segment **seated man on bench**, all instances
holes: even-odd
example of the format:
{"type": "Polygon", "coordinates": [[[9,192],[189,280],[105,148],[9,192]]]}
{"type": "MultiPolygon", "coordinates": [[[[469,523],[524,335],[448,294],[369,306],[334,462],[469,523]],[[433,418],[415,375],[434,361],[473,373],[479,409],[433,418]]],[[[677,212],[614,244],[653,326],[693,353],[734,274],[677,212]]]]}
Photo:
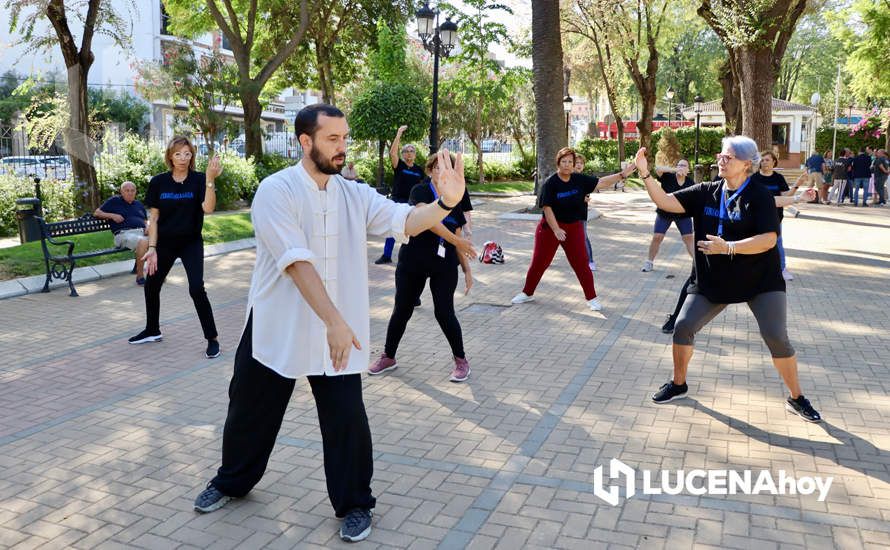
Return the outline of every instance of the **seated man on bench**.
{"type": "Polygon", "coordinates": [[[141,286],[145,284],[142,258],[147,253],[148,243],[147,214],[144,205],[136,199],[137,188],[134,183],[127,181],[120,186],[120,195],[111,197],[96,210],[93,215],[97,218],[109,220],[114,237],[114,244],[119,248],[126,248],[135,251],[137,284],[141,286]]]}

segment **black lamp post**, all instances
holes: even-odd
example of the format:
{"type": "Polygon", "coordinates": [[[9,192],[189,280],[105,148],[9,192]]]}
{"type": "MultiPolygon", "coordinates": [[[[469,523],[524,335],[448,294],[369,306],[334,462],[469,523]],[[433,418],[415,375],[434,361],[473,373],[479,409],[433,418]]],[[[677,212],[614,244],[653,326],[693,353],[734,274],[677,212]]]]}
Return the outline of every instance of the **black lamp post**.
{"type": "Polygon", "coordinates": [[[432,103],[430,131],[430,155],[438,150],[438,84],[439,62],[440,57],[447,57],[457,41],[457,34],[458,26],[449,17],[440,26],[438,20],[440,11],[436,9],[431,9],[427,1],[415,12],[418,28],[418,34],[426,50],[434,55],[432,103]]]}
{"type": "Polygon", "coordinates": [[[698,165],[699,147],[700,119],[700,117],[702,110],[702,104],[704,100],[699,94],[694,97],[695,127],[695,134],[694,157],[694,167],[698,165]]]}
{"type": "Polygon", "coordinates": [[[570,146],[570,116],[572,108],[573,103],[573,99],[570,95],[566,95],[563,100],[563,106],[565,114],[566,120],[565,124],[567,140],[567,146],[570,146]]]}
{"type": "Polygon", "coordinates": [[[670,86],[666,92],[666,97],[669,102],[668,119],[669,127],[672,120],[672,100],[674,96],[674,92],[670,86]]]}

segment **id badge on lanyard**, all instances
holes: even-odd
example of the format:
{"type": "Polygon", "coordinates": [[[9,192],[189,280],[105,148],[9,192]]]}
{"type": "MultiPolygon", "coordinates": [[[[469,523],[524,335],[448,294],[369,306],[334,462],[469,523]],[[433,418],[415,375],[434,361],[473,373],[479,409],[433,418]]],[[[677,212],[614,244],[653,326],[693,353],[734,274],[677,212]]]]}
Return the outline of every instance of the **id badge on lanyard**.
{"type": "Polygon", "coordinates": [[[726,191],[724,190],[725,180],[720,189],[720,195],[721,199],[720,204],[719,218],[717,232],[717,236],[722,238],[723,232],[723,222],[726,217],[728,220],[728,206],[732,201],[737,199],[743,191],[750,181],[750,175],[741,186],[727,199],[726,196],[726,191]]]}
{"type": "MultiPolygon", "coordinates": [[[[437,254],[439,257],[444,258],[446,254],[445,240],[440,236],[438,245],[437,254]]],[[[431,180],[429,183],[430,188],[435,200],[438,200],[438,195],[431,180]]]]}

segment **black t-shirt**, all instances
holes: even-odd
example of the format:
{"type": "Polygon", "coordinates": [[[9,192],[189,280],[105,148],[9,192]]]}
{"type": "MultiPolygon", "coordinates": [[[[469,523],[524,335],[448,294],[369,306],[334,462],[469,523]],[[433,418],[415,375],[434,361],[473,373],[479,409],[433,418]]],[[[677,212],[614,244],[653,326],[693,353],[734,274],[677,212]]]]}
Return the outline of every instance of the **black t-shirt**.
{"type": "MultiPolygon", "coordinates": [[[[406,262],[411,262],[417,265],[431,268],[442,264],[455,266],[459,263],[455,247],[431,231],[427,230],[410,238],[408,243],[400,247],[399,256],[399,263],[406,262]],[[445,258],[438,256],[438,248],[441,240],[445,248],[445,258]]],[[[433,192],[431,181],[427,180],[414,186],[411,190],[408,203],[414,205],[419,203],[430,204],[437,202],[437,195],[433,192]]],[[[442,224],[454,234],[458,228],[466,224],[463,207],[464,203],[469,201],[469,194],[465,191],[464,197],[456,207],[442,220],[442,224]]]]}
{"type": "MultiPolygon", "coordinates": [[[[771,175],[765,176],[758,172],[752,175],[751,181],[756,182],[762,185],[771,192],[774,197],[780,196],[785,192],[789,191],[790,189],[783,175],[774,171],[771,175]]],[[[780,225],[783,219],[784,208],[777,207],[776,210],[780,225]]]]}
{"type": "MultiPolygon", "coordinates": [[[[672,193],[684,188],[694,186],[694,181],[688,174],[685,178],[682,184],[679,183],[675,173],[670,173],[666,172],[657,178],[660,183],[663,190],[667,193],[672,193]]],[[[683,214],[678,214],[667,212],[661,209],[656,208],[657,214],[665,219],[676,220],[685,218],[690,216],[683,214]]]]}
{"type": "Polygon", "coordinates": [[[852,178],[856,178],[860,179],[869,178],[871,175],[871,169],[872,159],[867,153],[860,153],[852,159],[851,163],[852,167],[852,178]]]}
{"type": "MultiPolygon", "coordinates": [[[[706,255],[696,249],[695,260],[697,288],[693,289],[715,303],[734,303],[745,302],[762,293],[773,291],[785,291],[785,283],[781,273],[778,248],[774,246],[767,251],[757,254],[736,254],[731,260],[729,255],[706,255]]],[[[772,231],[778,234],[779,227],[774,198],[766,188],[757,182],[750,182],[739,196],[727,206],[728,219],[723,220],[723,239],[730,241],[736,241],[772,231]]],[[[674,195],[694,221],[695,241],[706,240],[706,234],[717,235],[721,197],[725,187],[722,181],[702,183],[677,191],[674,195]]]]}
{"type": "Polygon", "coordinates": [[[394,172],[394,176],[391,197],[393,201],[405,203],[409,201],[410,194],[414,187],[424,179],[423,169],[419,166],[415,164],[410,167],[400,158],[394,172]]]}
{"type": "Polygon", "coordinates": [[[206,184],[206,175],[201,172],[190,171],[186,179],[181,183],[175,182],[171,172],[167,172],[154,176],[150,182],[145,198],[146,207],[159,209],[158,228],[159,245],[168,239],[180,239],[201,237],[204,213],[201,205],[205,198],[206,184]]]}
{"type": "Polygon", "coordinates": [[[844,180],[848,179],[851,162],[850,164],[850,159],[843,157],[837,160],[834,165],[833,170],[833,178],[839,180],[844,180]]]}
{"type": "Polygon", "coordinates": [[[559,178],[558,174],[554,173],[544,182],[541,192],[540,207],[548,206],[552,209],[557,221],[561,223],[570,223],[587,220],[587,205],[584,199],[586,195],[591,193],[597,188],[598,178],[579,173],[572,173],[568,182],[559,178]]]}

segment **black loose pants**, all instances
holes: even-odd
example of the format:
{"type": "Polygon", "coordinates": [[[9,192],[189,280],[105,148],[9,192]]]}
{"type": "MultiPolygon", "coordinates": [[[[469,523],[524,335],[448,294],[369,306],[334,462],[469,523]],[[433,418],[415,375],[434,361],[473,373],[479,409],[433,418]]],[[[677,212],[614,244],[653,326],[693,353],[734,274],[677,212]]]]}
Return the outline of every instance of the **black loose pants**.
{"type": "MultiPolygon", "coordinates": [[[[262,478],[279,432],[288,403],[295,385],[295,380],[281,376],[252,357],[252,313],[237,350],[229,393],[230,402],[223,435],[222,464],[211,484],[224,494],[235,497],[245,496],[262,478]]],[[[361,374],[335,376],[307,376],[315,399],[323,443],[324,465],[328,494],[337,517],[343,517],[354,508],[371,509],[376,505],[370,486],[373,470],[371,434],[363,401],[361,374]]]]}

